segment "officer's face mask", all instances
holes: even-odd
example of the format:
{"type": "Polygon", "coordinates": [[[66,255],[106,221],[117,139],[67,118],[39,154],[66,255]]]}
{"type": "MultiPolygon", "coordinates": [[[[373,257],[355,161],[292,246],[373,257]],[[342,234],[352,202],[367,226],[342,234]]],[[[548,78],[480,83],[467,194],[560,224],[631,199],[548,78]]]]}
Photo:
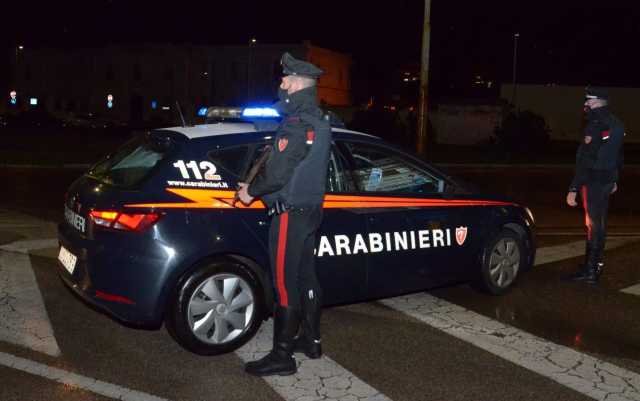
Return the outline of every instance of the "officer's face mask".
{"type": "Polygon", "coordinates": [[[289,98],[289,95],[287,90],[281,87],[279,88],[278,89],[278,99],[284,102],[289,98]]]}

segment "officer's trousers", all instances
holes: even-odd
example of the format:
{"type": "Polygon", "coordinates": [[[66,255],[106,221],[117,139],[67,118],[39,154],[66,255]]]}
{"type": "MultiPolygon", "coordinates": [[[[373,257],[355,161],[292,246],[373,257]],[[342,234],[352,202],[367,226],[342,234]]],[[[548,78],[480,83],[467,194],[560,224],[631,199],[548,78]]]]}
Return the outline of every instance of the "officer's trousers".
{"type": "Polygon", "coordinates": [[[271,223],[269,235],[269,245],[272,274],[275,289],[276,301],[279,306],[301,310],[301,296],[312,298],[321,296],[316,272],[314,250],[317,234],[322,218],[322,205],[299,209],[292,209],[281,214],[274,216],[271,223]]]}
{"type": "Polygon", "coordinates": [[[593,264],[602,262],[603,255],[606,238],[606,230],[609,201],[609,197],[614,185],[613,183],[607,183],[589,182],[581,188],[582,201],[585,214],[585,224],[587,232],[587,248],[590,254],[590,258],[586,262],[593,264]]]}

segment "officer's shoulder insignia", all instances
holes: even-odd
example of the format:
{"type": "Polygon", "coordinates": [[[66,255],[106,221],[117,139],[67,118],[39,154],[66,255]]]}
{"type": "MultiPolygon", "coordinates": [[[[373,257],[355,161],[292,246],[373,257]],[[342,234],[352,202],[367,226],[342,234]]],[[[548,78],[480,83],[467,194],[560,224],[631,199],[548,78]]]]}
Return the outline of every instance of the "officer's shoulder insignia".
{"type": "Polygon", "coordinates": [[[279,152],[283,152],[286,148],[288,144],[288,139],[286,138],[280,138],[278,141],[278,148],[279,152]]]}

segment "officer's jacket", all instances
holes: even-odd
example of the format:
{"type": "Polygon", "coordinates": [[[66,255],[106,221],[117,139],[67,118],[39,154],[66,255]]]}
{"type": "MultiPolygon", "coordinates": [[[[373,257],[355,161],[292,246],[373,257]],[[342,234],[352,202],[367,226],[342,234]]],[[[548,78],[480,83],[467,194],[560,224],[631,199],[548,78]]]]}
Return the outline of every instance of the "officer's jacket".
{"type": "Polygon", "coordinates": [[[318,106],[315,87],[309,87],[287,96],[280,110],[285,116],[276,133],[273,148],[264,168],[249,187],[249,195],[262,198],[269,207],[276,201],[280,201],[289,206],[298,207],[321,205],[325,194],[327,168],[331,143],[331,130],[328,120],[318,106]]]}
{"type": "Polygon", "coordinates": [[[592,138],[591,143],[587,144],[583,141],[578,148],[576,156],[576,172],[570,187],[570,191],[576,191],[589,182],[612,183],[617,181],[619,172],[623,162],[622,148],[624,135],[624,127],[621,121],[610,112],[609,108],[605,106],[589,111],[588,120],[584,135],[592,138]]]}

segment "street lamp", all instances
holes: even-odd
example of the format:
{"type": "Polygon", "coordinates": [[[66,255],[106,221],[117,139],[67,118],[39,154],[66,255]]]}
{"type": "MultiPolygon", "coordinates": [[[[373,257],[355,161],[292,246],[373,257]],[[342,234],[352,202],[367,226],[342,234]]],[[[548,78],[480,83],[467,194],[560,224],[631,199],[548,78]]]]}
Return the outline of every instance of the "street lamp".
{"type": "Polygon", "coordinates": [[[513,63],[513,70],[512,74],[513,78],[512,87],[513,92],[512,93],[512,103],[515,108],[516,106],[517,84],[516,76],[517,68],[517,49],[518,43],[519,33],[515,33],[514,36],[514,40],[513,63]]]}

